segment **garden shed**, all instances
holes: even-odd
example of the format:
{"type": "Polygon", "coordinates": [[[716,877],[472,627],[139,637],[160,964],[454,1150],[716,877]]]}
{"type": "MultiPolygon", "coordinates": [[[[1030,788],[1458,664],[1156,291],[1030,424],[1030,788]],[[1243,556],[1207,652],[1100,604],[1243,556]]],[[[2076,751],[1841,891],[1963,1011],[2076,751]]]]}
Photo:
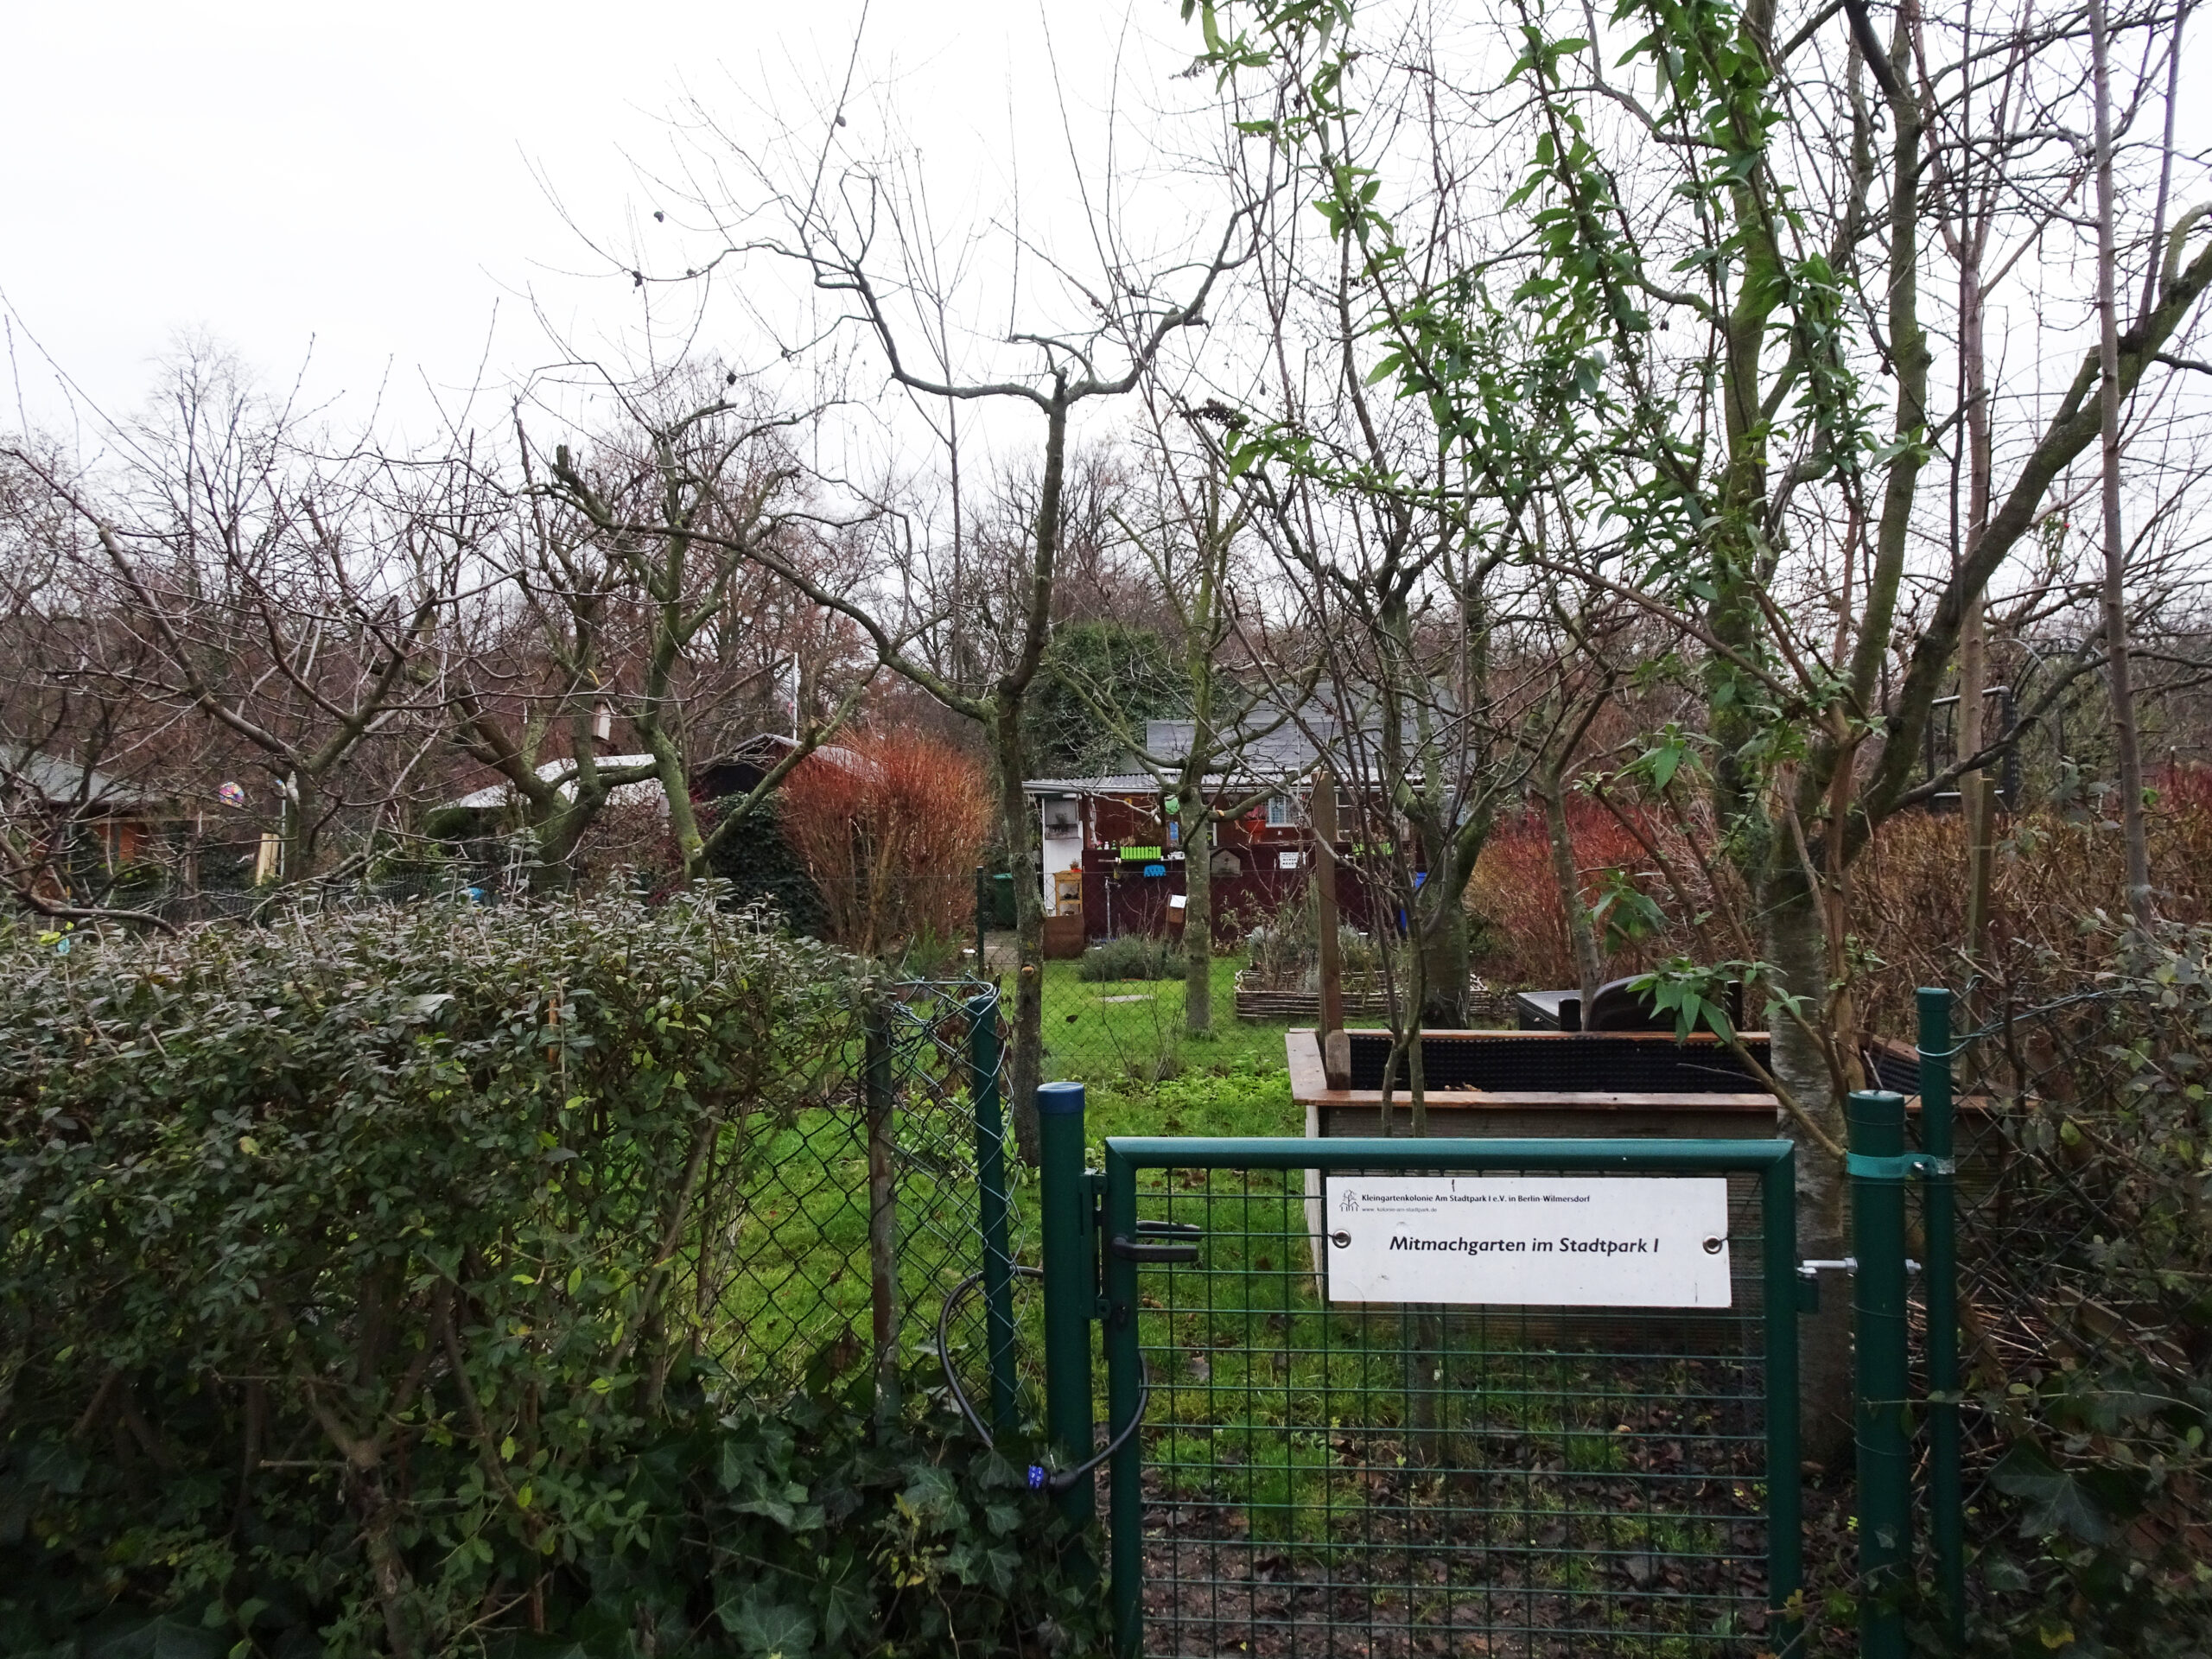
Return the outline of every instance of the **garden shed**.
{"type": "MultiPolygon", "coordinates": [[[[1180,906],[1173,901],[1186,893],[1185,850],[1179,845],[1178,801],[1152,773],[1135,770],[1096,776],[1035,779],[1024,785],[1039,817],[1041,897],[1048,918],[1079,914],[1086,941],[1180,930],[1180,906]]],[[[1320,758],[1303,732],[1287,727],[1247,745],[1234,765],[1208,777],[1208,796],[1227,806],[1249,802],[1243,812],[1216,824],[1209,868],[1214,929],[1227,938],[1303,891],[1313,868],[1316,846],[1308,809],[1312,773],[1320,758]]],[[[1189,721],[1148,721],[1146,749],[1157,759],[1186,752],[1192,738],[1189,721]]],[[[1355,874],[1347,867],[1339,874],[1343,907],[1354,917],[1368,909],[1355,874]]]]}

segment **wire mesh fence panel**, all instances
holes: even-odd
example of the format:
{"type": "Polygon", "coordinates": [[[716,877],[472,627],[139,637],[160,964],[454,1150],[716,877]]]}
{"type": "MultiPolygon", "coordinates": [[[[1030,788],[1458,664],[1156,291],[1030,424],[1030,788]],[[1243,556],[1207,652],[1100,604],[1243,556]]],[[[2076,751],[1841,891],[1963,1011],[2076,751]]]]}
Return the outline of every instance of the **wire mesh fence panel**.
{"type": "MultiPolygon", "coordinates": [[[[1966,994],[1975,1024],[1951,1048],[1957,1120],[1956,1214],[1968,1602],[1978,1633],[2062,1647],[2079,1638],[2145,1651],[2212,1622],[2212,1583],[2202,1567],[2212,1547],[2212,1235],[2202,1226],[2212,1026],[2203,940],[2125,944],[2101,987],[2026,1003],[1986,985],[1966,994]]],[[[1923,1510],[1918,1537],[1929,1537],[1935,1516],[1923,1510]]]]}
{"type": "Polygon", "coordinates": [[[1031,1300],[1012,1269],[1035,1261],[1033,1205],[1027,1202],[1030,1174],[1013,1141],[1009,1058],[1004,1021],[995,988],[967,982],[908,986],[887,1005],[885,1031],[898,1088],[892,1148],[896,1173],[900,1296],[911,1313],[907,1351],[919,1357],[932,1352],[944,1303],[970,1276],[981,1279],[981,1295],[964,1302],[947,1328],[959,1371],[973,1393],[1009,1389],[1027,1345],[1018,1340],[1018,1319],[1031,1300]]]}
{"type": "MultiPolygon", "coordinates": [[[[1138,1618],[1142,1654],[1386,1655],[1456,1652],[1539,1656],[1755,1654],[1780,1646],[1774,1601],[1795,1585],[1795,1463],[1790,1464],[1787,1559],[1777,1568],[1766,1476],[1777,1391],[1794,1437],[1794,1383],[1769,1373],[1770,1253],[1762,1176],[1739,1168],[1727,1178],[1727,1306],[1697,1309],[1376,1304],[1330,1299],[1331,1233],[1343,1225],[1304,1170],[1184,1164],[1154,1141],[1135,1173],[1134,1219],[1147,1240],[1196,1243],[1197,1263],[1136,1267],[1135,1343],[1149,1386],[1141,1446],[1138,1618]]],[[[1560,1166],[1529,1163],[1482,1173],[1582,1179],[1560,1166]]],[[[1129,1509],[1116,1507],[1116,1573],[1124,1563],[1129,1509]]],[[[1365,1172],[1331,1170],[1331,1191],[1365,1172]]],[[[1452,1164],[1422,1174],[1468,1175],[1452,1164]]]]}
{"type": "Polygon", "coordinates": [[[728,1164],[706,1200],[714,1226],[701,1245],[727,1252],[723,1273],[702,1272],[696,1282],[720,1297],[713,1319],[711,1356],[734,1380],[752,1387],[783,1387],[797,1382],[818,1353],[842,1370],[862,1357],[872,1325],[865,1120],[853,1106],[842,1103],[799,1111],[786,1123],[740,1128],[723,1151],[728,1164]]]}
{"type": "MultiPolygon", "coordinates": [[[[1145,942],[1148,961],[1117,961],[1086,977],[1084,961],[1047,964],[1041,1032],[1041,1077],[1143,1087],[1176,1077],[1210,1058],[1189,1037],[1182,963],[1163,942],[1145,942]]],[[[1225,961],[1215,965],[1212,1003],[1217,1005],[1235,964],[1225,961]]]]}
{"type": "MultiPolygon", "coordinates": [[[[1026,1248],[1023,1166],[1010,1145],[1005,1112],[992,1107],[1006,1089],[995,992],[973,982],[891,983],[866,999],[834,1070],[827,1102],[777,1124],[741,1125],[727,1133],[718,1202],[723,1215],[717,1247],[729,1251],[728,1272],[715,1278],[721,1300],[714,1358],[738,1382],[760,1388],[795,1384],[818,1359],[839,1373],[870,1363],[889,1393],[911,1363],[934,1354],[938,1320],[947,1295],[989,1263],[1011,1264],[1026,1248]]],[[[1007,1363],[1018,1345],[1003,1328],[982,1362],[1007,1363]]]]}

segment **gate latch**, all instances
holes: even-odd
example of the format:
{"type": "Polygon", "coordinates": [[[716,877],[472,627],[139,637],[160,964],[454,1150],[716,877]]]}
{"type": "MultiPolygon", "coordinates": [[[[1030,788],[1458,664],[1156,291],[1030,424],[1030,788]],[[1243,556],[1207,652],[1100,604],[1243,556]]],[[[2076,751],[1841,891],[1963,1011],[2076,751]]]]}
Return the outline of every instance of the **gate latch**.
{"type": "Polygon", "coordinates": [[[1857,1263],[1853,1256],[1838,1259],[1815,1259],[1801,1262],[1797,1269],[1797,1312],[1807,1314],[1818,1313],[1821,1306],[1819,1274],[1824,1270],[1856,1274],[1857,1263]]]}
{"type": "MultiPolygon", "coordinates": [[[[1108,1247],[1115,1258],[1140,1262],[1177,1264],[1196,1264],[1199,1258],[1197,1243],[1150,1243],[1133,1242],[1124,1235],[1113,1236],[1108,1247]]],[[[1166,1237],[1192,1241],[1203,1236],[1201,1229],[1192,1224],[1161,1221],[1138,1220],[1135,1227],[1139,1238],[1166,1237]]]]}

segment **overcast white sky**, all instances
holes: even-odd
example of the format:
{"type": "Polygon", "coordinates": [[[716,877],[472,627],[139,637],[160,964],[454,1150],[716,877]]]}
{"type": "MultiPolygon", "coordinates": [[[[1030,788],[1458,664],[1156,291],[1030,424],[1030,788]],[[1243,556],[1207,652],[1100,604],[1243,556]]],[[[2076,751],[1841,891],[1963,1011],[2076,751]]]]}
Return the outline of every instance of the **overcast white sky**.
{"type": "MultiPolygon", "coordinates": [[[[279,385],[308,362],[308,391],[354,424],[385,384],[386,423],[420,429],[434,388],[505,384],[554,355],[534,304],[572,341],[619,333],[638,315],[627,283],[611,281],[546,194],[550,183],[579,226],[620,245],[656,203],[636,172],[671,154],[666,115],[689,91],[745,125],[740,87],[777,99],[795,118],[810,107],[805,86],[841,78],[863,0],[632,0],[626,5],[391,0],[372,8],[111,0],[106,5],[17,5],[9,17],[6,93],[0,102],[0,299],[27,418],[65,429],[73,416],[57,369],[93,407],[122,416],[143,401],[158,358],[188,330],[223,341],[279,385]]],[[[1137,181],[1136,223],[1166,245],[1198,235],[1217,202],[1198,177],[1147,174],[1132,145],[1205,146],[1204,131],[1148,118],[1148,105],[1204,103],[1207,82],[1169,81],[1197,45],[1170,0],[1073,6],[1046,0],[877,0],[867,15],[865,62],[923,152],[940,224],[1005,211],[1019,173],[1022,220],[1034,244],[1080,249],[1068,146],[1058,139],[1052,65],[1066,85],[1088,186],[1103,177],[1103,101],[1120,99],[1120,175],[1137,181]]],[[[2204,142],[2212,107],[2191,99],[2183,111],[2183,147],[2204,142]]],[[[2190,57],[2212,63],[2212,30],[2198,29],[2190,57]]],[[[743,359],[747,342],[709,339],[743,359]]],[[[1472,7],[1454,21],[1482,29],[1472,7]]]]}
{"type": "MultiPolygon", "coordinates": [[[[579,224],[620,240],[632,217],[649,208],[630,159],[668,153],[664,114],[688,88],[723,106],[734,82],[788,94],[802,79],[841,74],[859,4],[632,0],[627,5],[397,1],[367,8],[238,3],[196,6],[122,3],[16,7],[9,20],[7,95],[0,100],[0,281],[27,416],[42,425],[68,419],[53,361],[95,405],[119,415],[143,400],[157,359],[184,331],[204,331],[283,383],[312,354],[308,387],[357,414],[389,376],[387,409],[410,423],[425,409],[422,387],[503,381],[550,355],[533,301],[579,334],[623,324],[626,285],[581,277],[596,266],[544,191],[549,180],[579,224]]],[[[1051,83],[1039,3],[878,3],[868,23],[868,60],[895,79],[897,102],[938,180],[988,207],[1002,197],[1013,160],[1008,107],[1041,100],[1051,83]]],[[[1130,9],[1053,8],[1053,45],[1072,91],[1096,99],[1117,41],[1139,61],[1190,53],[1170,0],[1130,9]]]]}

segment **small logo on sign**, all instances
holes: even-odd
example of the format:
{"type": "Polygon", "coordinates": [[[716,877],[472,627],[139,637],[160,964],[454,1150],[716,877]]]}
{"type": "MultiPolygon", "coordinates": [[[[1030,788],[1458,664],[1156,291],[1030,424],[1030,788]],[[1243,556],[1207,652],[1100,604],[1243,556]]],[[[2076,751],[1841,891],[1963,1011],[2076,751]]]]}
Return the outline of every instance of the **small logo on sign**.
{"type": "Polygon", "coordinates": [[[1344,1193],[1339,1205],[1340,1213],[1348,1214],[1359,1212],[1359,1205],[1357,1194],[1348,1188],[1344,1193]]]}

